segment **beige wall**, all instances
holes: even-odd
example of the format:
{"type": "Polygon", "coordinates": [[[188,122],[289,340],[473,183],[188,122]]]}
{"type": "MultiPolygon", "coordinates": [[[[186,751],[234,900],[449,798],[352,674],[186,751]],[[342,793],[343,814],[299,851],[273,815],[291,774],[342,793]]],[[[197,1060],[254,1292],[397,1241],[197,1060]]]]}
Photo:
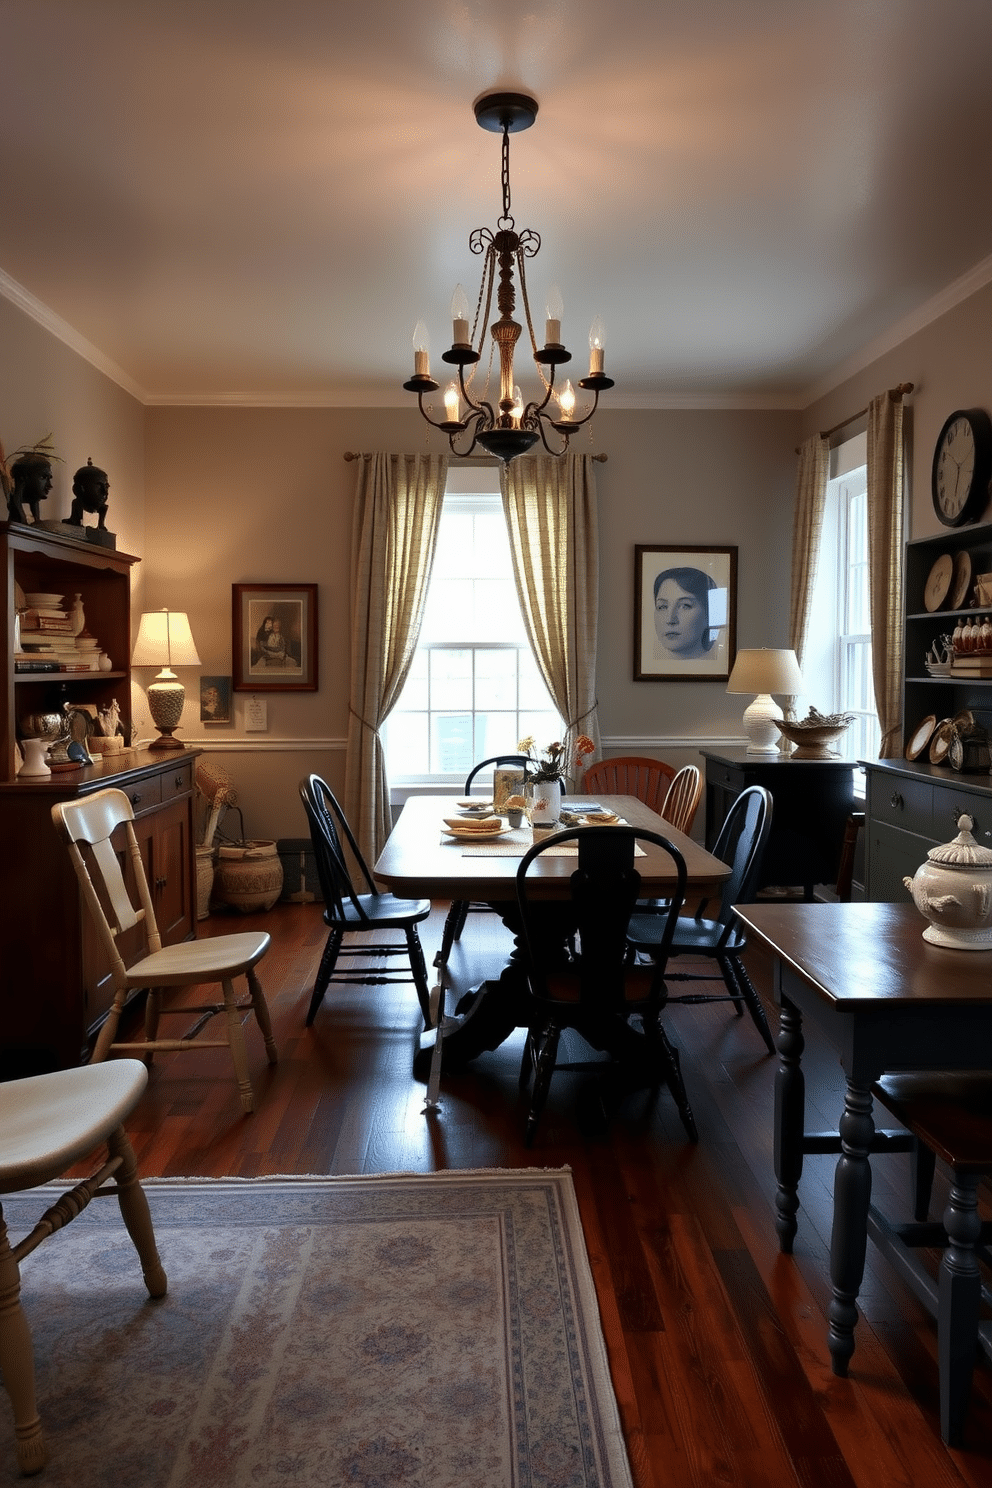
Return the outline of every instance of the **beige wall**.
{"type": "MultiPolygon", "coordinates": [[[[148,603],[188,609],[205,673],[231,671],[231,583],[272,581],[320,583],[321,686],[318,693],[267,694],[269,732],[244,736],[242,696],[236,696],[234,727],[202,730],[191,685],[184,722],[186,739],[206,739],[240,787],[250,836],[297,836],[306,832],[295,789],[304,770],[319,769],[336,789],[344,785],[343,740],[347,730],[350,603],[350,527],[357,466],[343,460],[345,450],[424,449],[425,428],[415,410],[291,410],[149,409],[146,416],[147,474],[148,603]]],[[[657,752],[675,761],[696,756],[696,743],[738,737],[742,704],[717,683],[633,682],[633,577],[635,543],[737,544],[740,569],[739,634],[741,644],[785,644],[791,507],[797,414],[629,412],[598,415],[592,443],[610,457],[598,470],[602,539],[600,707],[602,734],[618,748],[657,752]]]]}
{"type": "MultiPolygon", "coordinates": [[[[350,529],[356,466],[343,460],[344,450],[429,448],[416,410],[144,408],[12,305],[0,299],[2,440],[8,451],[51,433],[65,464],[57,468],[47,515],[68,515],[72,471],[89,456],[107,469],[111,481],[110,526],[119,534],[119,547],[144,559],[135,571],[134,612],[165,605],[188,609],[205,673],[231,672],[231,585],[235,582],[317,582],[320,586],[320,689],[317,693],[267,694],[268,730],[245,735],[242,697],[237,697],[234,726],[206,729],[199,725],[196,674],[188,674],[184,738],[205,743],[237,781],[251,836],[305,836],[296,790],[299,775],[316,768],[338,789],[343,787],[350,623],[350,529]]],[[[602,729],[609,752],[656,752],[676,763],[695,757],[699,745],[738,738],[741,703],[718,684],[632,681],[633,550],[637,543],[733,544],[739,547],[738,641],[742,646],[786,643],[794,452],[800,437],[854,414],[876,392],[905,380],[917,385],[908,405],[913,536],[939,531],[928,493],[932,446],[945,416],[957,406],[992,406],[992,288],[985,288],[851,378],[803,412],[605,410],[596,418],[591,447],[610,457],[597,467],[601,512],[601,630],[598,686],[602,729]]],[[[151,731],[142,692],[135,693],[135,714],[141,734],[151,731]]]]}
{"type": "MultiPolygon", "coordinates": [[[[145,547],[144,516],[144,411],[141,404],[9,302],[0,297],[0,439],[8,456],[50,435],[59,460],[53,464],[53,490],[41,509],[42,520],[60,520],[70,515],[72,474],[90,458],[107,472],[111,486],[107,526],[117,533],[119,550],[141,556],[145,547]]],[[[134,591],[140,596],[144,565],[135,567],[134,591]]]]}

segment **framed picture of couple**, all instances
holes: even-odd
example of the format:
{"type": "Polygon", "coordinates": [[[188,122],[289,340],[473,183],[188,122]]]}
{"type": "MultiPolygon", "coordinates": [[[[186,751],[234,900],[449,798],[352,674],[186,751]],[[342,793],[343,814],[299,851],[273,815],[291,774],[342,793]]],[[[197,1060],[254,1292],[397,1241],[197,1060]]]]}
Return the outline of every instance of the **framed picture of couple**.
{"type": "Polygon", "coordinates": [[[317,584],[233,584],[232,589],[232,619],[233,687],[238,691],[318,690],[317,619],[317,584]]]}
{"type": "Polygon", "coordinates": [[[736,655],[737,547],[639,545],[635,547],[634,680],[727,681],[736,655]]]}

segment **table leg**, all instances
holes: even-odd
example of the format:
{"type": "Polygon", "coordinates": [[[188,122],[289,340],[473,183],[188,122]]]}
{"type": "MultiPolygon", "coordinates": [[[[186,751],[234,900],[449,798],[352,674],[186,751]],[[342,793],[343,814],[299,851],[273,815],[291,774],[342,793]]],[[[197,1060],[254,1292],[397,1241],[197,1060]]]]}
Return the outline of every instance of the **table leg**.
{"type": "Polygon", "coordinates": [[[867,1225],[872,1179],[869,1156],[875,1133],[870,1086],[859,1086],[848,1078],[844,1110],[839,1127],[841,1151],[835,1174],[833,1223],[831,1240],[830,1267],[833,1295],[829,1308],[829,1345],[834,1375],[846,1376],[855,1345],[854,1332],[858,1316],[856,1301],[863,1276],[867,1243],[867,1225]]]}
{"type": "Polygon", "coordinates": [[[791,1255],[797,1230],[798,1188],[803,1166],[803,1141],[805,1126],[805,1089],[801,1058],[804,1047],[801,1011],[783,998],[781,1005],[777,1046],[780,1062],[775,1079],[774,1159],[778,1188],[776,1196],[776,1226],[781,1252],[791,1255]]]}

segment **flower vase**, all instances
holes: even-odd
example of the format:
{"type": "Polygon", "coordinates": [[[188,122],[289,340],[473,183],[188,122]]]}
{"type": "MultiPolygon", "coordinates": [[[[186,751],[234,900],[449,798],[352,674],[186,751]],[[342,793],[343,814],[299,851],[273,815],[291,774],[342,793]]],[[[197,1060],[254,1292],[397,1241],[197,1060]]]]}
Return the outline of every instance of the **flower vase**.
{"type": "Polygon", "coordinates": [[[560,816],[561,800],[561,783],[558,779],[551,781],[528,780],[526,787],[529,801],[529,814],[531,825],[535,827],[551,827],[557,825],[560,816]]]}

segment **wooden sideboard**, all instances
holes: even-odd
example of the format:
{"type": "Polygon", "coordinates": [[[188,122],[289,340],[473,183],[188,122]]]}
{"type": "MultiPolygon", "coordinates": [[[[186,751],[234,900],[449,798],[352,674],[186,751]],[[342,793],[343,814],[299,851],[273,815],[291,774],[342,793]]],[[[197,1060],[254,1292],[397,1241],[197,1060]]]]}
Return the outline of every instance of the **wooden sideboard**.
{"type": "Polygon", "coordinates": [[[799,760],[789,755],[752,755],[740,747],[720,750],[704,750],[706,802],[706,847],[711,850],[731,805],[745,788],[755,785],[767,787],[773,798],[773,820],[758,887],[802,885],[806,898],[812,898],[813,885],[835,883],[847,819],[854,807],[854,772],[857,762],[841,759],[799,760]]]}
{"type": "MultiPolygon", "coordinates": [[[[137,750],[51,777],[0,783],[0,822],[3,834],[3,910],[0,919],[0,1078],[73,1066],[86,1057],[94,1033],[109,1008],[113,994],[108,965],[84,905],[67,850],[57,836],[51,817],[51,805],[112,786],[122,789],[131,801],[159,928],[167,944],[196,937],[196,901],[193,796],[195,750],[170,752],[137,750]]],[[[128,960],[127,941],[121,947],[128,960]]]]}

